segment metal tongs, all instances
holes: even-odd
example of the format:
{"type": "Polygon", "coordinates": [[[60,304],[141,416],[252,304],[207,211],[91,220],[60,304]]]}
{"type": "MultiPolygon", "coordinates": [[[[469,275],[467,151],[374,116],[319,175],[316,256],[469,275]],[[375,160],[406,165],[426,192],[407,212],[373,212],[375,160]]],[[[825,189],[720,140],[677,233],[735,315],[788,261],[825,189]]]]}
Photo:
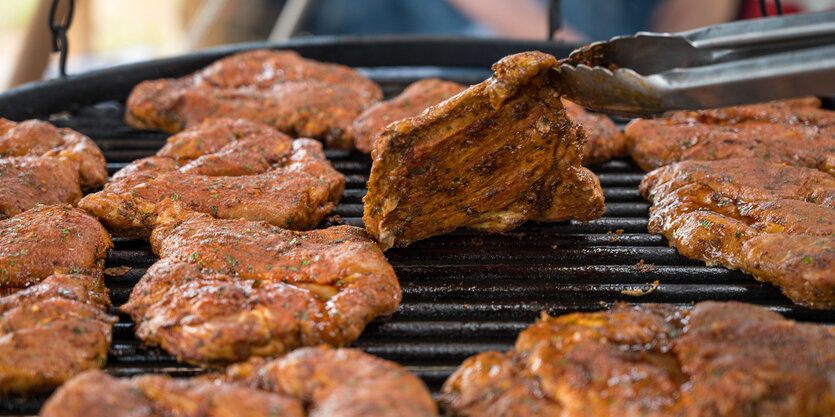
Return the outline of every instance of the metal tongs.
{"type": "Polygon", "coordinates": [[[653,116],[672,110],[715,108],[809,95],[825,95],[835,93],[835,11],[820,13],[764,18],[717,25],[680,33],[658,33],[640,32],[633,36],[616,37],[607,42],[598,42],[572,52],[554,72],[555,80],[566,97],[587,108],[601,112],[626,116],[653,116]]]}

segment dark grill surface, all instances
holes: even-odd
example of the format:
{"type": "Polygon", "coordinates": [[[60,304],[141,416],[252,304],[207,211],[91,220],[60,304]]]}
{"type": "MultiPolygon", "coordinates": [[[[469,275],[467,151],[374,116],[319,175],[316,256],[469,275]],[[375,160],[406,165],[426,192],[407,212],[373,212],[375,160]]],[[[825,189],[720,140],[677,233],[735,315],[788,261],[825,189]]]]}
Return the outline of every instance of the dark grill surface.
{"type": "MultiPolygon", "coordinates": [[[[520,331],[532,324],[541,311],[556,314],[601,309],[614,302],[644,303],[655,302],[685,305],[704,300],[740,300],[764,305],[795,319],[835,324],[835,312],[814,311],[793,305],[775,287],[757,282],[747,275],[687,259],[668,246],[664,238],[646,233],[648,203],[640,197],[637,187],[644,174],[633,162],[623,159],[592,167],[603,187],[606,200],[605,217],[588,223],[570,222],[543,224],[528,223],[509,233],[492,235],[464,230],[418,242],[409,247],[389,250],[386,254],[396,271],[404,292],[403,301],[397,313],[388,320],[375,320],[352,346],[402,364],[423,378],[434,392],[465,357],[487,350],[508,350],[520,331]],[[625,295],[622,290],[649,290],[656,279],[658,288],[642,296],[625,295]]],[[[52,116],[54,124],[73,128],[92,137],[105,152],[111,174],[131,161],[154,153],[164,142],[167,134],[135,131],[122,122],[123,107],[119,102],[111,101],[52,116]]],[[[201,372],[156,348],[146,347],[133,335],[133,324],[128,316],[119,313],[106,370],[115,375],[125,376],[151,372],[185,376],[201,372]]],[[[326,151],[330,160],[347,178],[347,187],[335,212],[344,224],[362,226],[362,199],[371,164],[367,155],[338,151],[326,151]]],[[[115,307],[125,303],[132,287],[156,259],[145,241],[114,239],[116,246],[108,258],[107,267],[126,266],[133,268],[124,276],[106,278],[115,307]]],[[[412,67],[397,69],[367,69],[368,74],[382,84],[389,97],[420,77],[438,76],[474,84],[490,74],[483,69],[475,70],[412,67]]],[[[0,404],[0,411],[9,414],[36,413],[47,393],[25,397],[7,396],[0,404]]]]}

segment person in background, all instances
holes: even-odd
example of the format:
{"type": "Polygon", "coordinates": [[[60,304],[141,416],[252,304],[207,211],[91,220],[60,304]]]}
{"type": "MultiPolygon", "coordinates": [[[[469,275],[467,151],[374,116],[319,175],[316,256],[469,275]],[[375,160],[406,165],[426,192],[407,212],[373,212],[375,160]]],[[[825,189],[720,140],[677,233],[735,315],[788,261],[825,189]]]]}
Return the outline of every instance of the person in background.
{"type": "MultiPolygon", "coordinates": [[[[547,40],[547,0],[311,0],[293,36],[328,35],[347,35],[428,34],[547,40]]],[[[112,34],[95,32],[96,20],[89,17],[100,7],[115,12],[106,19],[130,17],[153,6],[149,3],[111,0],[77,0],[76,15],[70,31],[71,60],[79,70],[87,71],[104,65],[152,58],[167,53],[186,53],[196,49],[222,44],[266,40],[287,0],[179,0],[163,3],[170,9],[184,12],[177,18],[164,20],[169,27],[175,22],[177,37],[165,37],[165,45],[155,45],[157,53],[146,56],[102,59],[103,53],[89,48],[89,40],[113,38],[112,34]]],[[[730,21],[761,16],[759,0],[561,0],[563,23],[553,39],[576,46],[640,31],[675,32],[730,21]]],[[[9,86],[43,78],[50,51],[46,15],[51,0],[38,0],[38,5],[16,59],[7,61],[9,66],[14,65],[9,86]]],[[[782,0],[783,14],[823,11],[835,8],[835,0],[782,0]]],[[[777,11],[774,0],[767,0],[767,15],[775,15],[777,11]]],[[[118,25],[110,25],[115,30],[125,30],[118,25]]],[[[137,45],[123,45],[122,51],[137,45]]],[[[148,22],[148,28],[159,22],[148,22]]],[[[0,90],[4,80],[0,79],[0,90]]]]}

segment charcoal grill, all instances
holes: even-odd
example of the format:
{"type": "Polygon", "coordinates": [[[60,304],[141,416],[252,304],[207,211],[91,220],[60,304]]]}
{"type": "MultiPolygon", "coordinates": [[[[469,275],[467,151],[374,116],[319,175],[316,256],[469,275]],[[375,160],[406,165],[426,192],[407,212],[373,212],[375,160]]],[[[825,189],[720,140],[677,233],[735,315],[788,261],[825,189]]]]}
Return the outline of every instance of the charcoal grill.
{"type": "MultiPolygon", "coordinates": [[[[620,159],[590,168],[599,176],[606,200],[605,216],[589,223],[569,222],[541,224],[529,223],[503,235],[461,230],[385,252],[403,286],[403,301],[397,313],[388,320],[374,320],[353,346],[375,355],[397,361],[422,378],[435,393],[449,374],[468,356],[487,350],[508,350],[520,331],[532,324],[541,310],[553,314],[598,310],[618,301],[633,303],[662,303],[686,306],[702,300],[737,300],[763,305],[796,320],[835,324],[835,311],[815,311],[794,305],[776,288],[737,271],[711,266],[679,256],[663,237],[646,233],[648,204],[636,189],[645,174],[629,159],[620,159]],[[646,290],[644,296],[629,296],[623,290],[646,290]],[[660,284],[650,291],[655,280],[660,284]]],[[[146,79],[184,75],[228,54],[247,49],[266,47],[291,48],[307,57],[357,67],[383,86],[387,97],[397,93],[415,79],[434,76],[465,83],[477,83],[490,75],[489,65],[507,54],[534,49],[565,57],[573,48],[552,43],[449,38],[391,38],[316,38],[295,40],[282,44],[245,44],[200,52],[186,56],[123,66],[25,86],[0,95],[0,116],[12,119],[41,118],[91,136],[105,153],[111,174],[135,159],[151,155],[164,144],[167,134],[134,130],[123,123],[124,101],[134,84],[146,79]]],[[[144,373],[163,373],[180,376],[196,375],[201,370],[180,363],[160,349],[145,346],[133,336],[133,322],[114,308],[111,313],[119,315],[106,369],[110,374],[126,376],[144,373]]],[[[362,226],[362,200],[371,162],[366,154],[328,150],[326,155],[347,178],[346,190],[335,211],[343,224],[362,226]]],[[[114,239],[115,247],[107,260],[107,267],[131,266],[127,275],[105,279],[116,308],[126,301],[131,289],[156,258],[145,241],[114,239]]],[[[11,414],[37,413],[48,392],[25,396],[0,397],[0,413],[11,414]]]]}

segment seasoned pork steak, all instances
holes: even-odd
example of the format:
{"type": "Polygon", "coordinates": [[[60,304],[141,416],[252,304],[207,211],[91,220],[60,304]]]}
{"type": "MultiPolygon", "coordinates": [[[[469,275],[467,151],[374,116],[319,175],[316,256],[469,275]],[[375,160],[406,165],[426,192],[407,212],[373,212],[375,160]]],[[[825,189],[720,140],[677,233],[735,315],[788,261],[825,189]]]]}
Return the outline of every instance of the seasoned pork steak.
{"type": "Polygon", "coordinates": [[[435,78],[418,80],[406,87],[401,94],[389,100],[375,104],[364,111],[353,123],[353,132],[355,140],[355,147],[365,153],[369,153],[373,150],[376,140],[389,124],[396,121],[418,115],[428,108],[437,104],[463,91],[466,87],[454,82],[445,81],[435,78]]]}
{"type": "Polygon", "coordinates": [[[627,125],[625,132],[632,147],[633,158],[643,169],[648,171],[674,162],[686,160],[717,160],[739,158],[754,158],[797,166],[815,168],[835,176],[835,112],[819,109],[820,101],[813,98],[700,111],[696,112],[675,112],[668,117],[648,120],[636,119],[627,125]]]}
{"type": "Polygon", "coordinates": [[[127,101],[126,122],[132,126],[142,129],[157,129],[172,133],[200,124],[207,118],[227,117],[240,118],[264,123],[290,135],[323,139],[329,147],[349,149],[353,141],[350,133],[353,120],[366,108],[383,97],[379,86],[356,71],[345,66],[318,62],[303,58],[291,51],[255,50],[236,54],[219,60],[199,71],[181,78],[146,81],[136,86],[127,101]]]}
{"type": "Polygon", "coordinates": [[[375,243],[359,227],[341,226],[307,232],[293,232],[261,222],[215,219],[205,214],[185,211],[173,203],[161,213],[151,238],[152,250],[161,257],[134,288],[129,300],[122,308],[137,324],[136,335],[147,342],[159,345],[182,360],[200,364],[226,363],[244,360],[252,356],[276,356],[299,347],[323,344],[344,346],[356,339],[367,323],[376,317],[393,314],[401,300],[401,290],[394,272],[375,243]]]}
{"type": "Polygon", "coordinates": [[[19,123],[0,118],[0,219],[14,216],[40,204],[76,204],[82,195],[82,188],[96,187],[104,184],[107,178],[107,172],[105,160],[100,150],[91,139],[69,129],[59,129],[49,123],[37,120],[29,120],[19,123]]]}
{"type": "Polygon", "coordinates": [[[390,125],[375,144],[374,159],[364,203],[364,221],[367,229],[385,249],[403,245],[462,227],[495,232],[510,230],[529,220],[539,221],[588,220],[600,217],[604,208],[602,191],[595,175],[581,166],[584,138],[580,128],[568,119],[557,92],[549,82],[549,69],[556,65],[555,57],[538,52],[528,52],[506,57],[493,66],[494,76],[417,116],[390,125]]]}
{"type": "Polygon", "coordinates": [[[520,334],[514,349],[507,353],[485,352],[468,359],[444,384],[440,397],[441,407],[452,416],[594,416],[653,417],[826,416],[835,414],[835,395],[832,378],[835,368],[835,331],[824,326],[795,322],[760,307],[741,303],[702,302],[689,311],[661,305],[619,306],[604,312],[571,314],[558,317],[542,316],[541,320],[520,334]]]}
{"type": "Polygon", "coordinates": [[[760,159],[732,159],[720,161],[688,161],[672,164],[649,173],[640,186],[641,193],[653,203],[650,211],[649,232],[664,235],[684,256],[751,273],[756,279],[776,284],[794,302],[813,308],[835,308],[835,215],[835,178],[818,170],[767,162],[760,159]]]}
{"type": "Polygon", "coordinates": [[[292,139],[266,125],[239,119],[211,119],[199,125],[171,137],[157,155],[135,161],[115,174],[103,191],[85,197],[79,203],[80,207],[94,214],[116,235],[148,238],[153,227],[159,206],[164,201],[176,201],[188,208],[222,218],[261,220],[289,229],[303,230],[315,227],[336,205],[344,188],[345,178],[329,164],[319,143],[310,139],[292,139]]]}
{"type": "Polygon", "coordinates": [[[114,378],[100,371],[89,371],[66,383],[46,402],[39,415],[45,417],[231,416],[274,417],[386,417],[391,416],[414,417],[437,417],[437,409],[425,385],[416,377],[395,363],[380,359],[357,350],[317,347],[300,349],[283,358],[270,361],[258,360],[231,367],[224,374],[180,379],[157,375],[145,375],[127,379],[114,378]]]}
{"type": "Polygon", "coordinates": [[[0,289],[7,294],[37,283],[54,273],[101,275],[107,251],[114,246],[107,232],[96,219],[77,209],[67,206],[39,206],[5,220],[0,220],[0,289]]]}
{"type": "Polygon", "coordinates": [[[10,295],[0,298],[0,391],[26,392],[55,387],[82,371],[103,366],[106,360],[111,340],[111,327],[117,318],[107,315],[105,311],[110,304],[107,291],[101,278],[88,275],[57,275],[49,276],[39,283],[10,295]]]}
{"type": "Polygon", "coordinates": [[[604,115],[588,112],[582,107],[566,99],[562,99],[567,115],[572,122],[581,126],[587,139],[584,147],[583,158],[583,164],[587,166],[606,162],[615,157],[626,155],[628,146],[625,137],[610,118],[604,115]]]}

